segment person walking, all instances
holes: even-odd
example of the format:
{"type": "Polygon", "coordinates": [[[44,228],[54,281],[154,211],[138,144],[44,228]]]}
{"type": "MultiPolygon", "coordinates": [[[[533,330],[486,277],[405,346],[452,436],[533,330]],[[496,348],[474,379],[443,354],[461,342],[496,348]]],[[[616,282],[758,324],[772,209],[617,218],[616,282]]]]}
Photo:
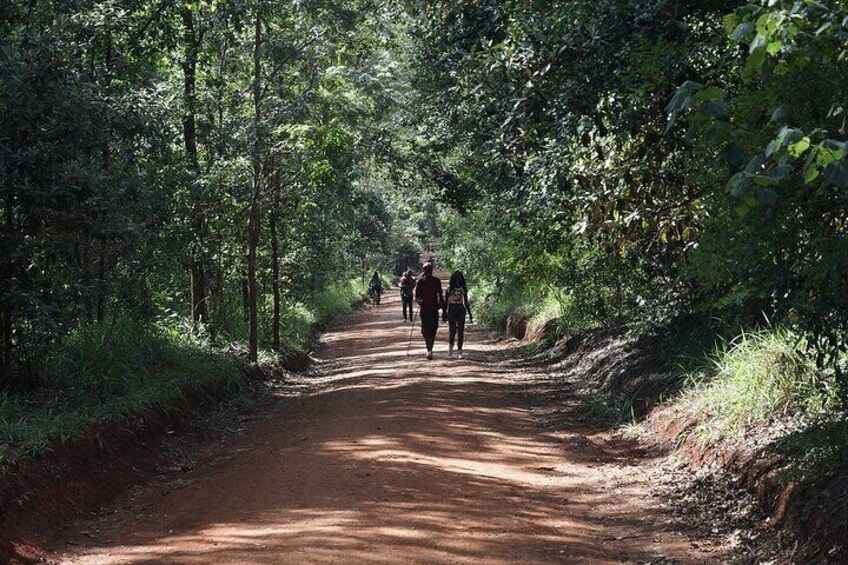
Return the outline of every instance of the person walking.
{"type": "Polygon", "coordinates": [[[454,346],[456,342],[458,357],[463,359],[463,349],[466,313],[471,323],[473,323],[473,317],[470,306],[466,281],[461,271],[455,271],[450,278],[446,293],[446,307],[444,313],[444,319],[449,323],[449,357],[453,356],[454,346]]]}
{"type": "Polygon", "coordinates": [[[415,297],[419,307],[422,332],[427,350],[427,360],[433,359],[433,348],[439,320],[439,310],[445,310],[441,279],[433,275],[433,264],[425,263],[423,267],[423,273],[417,282],[415,289],[415,297]]]}
{"type": "Polygon", "coordinates": [[[413,321],[413,304],[414,290],[416,285],[416,281],[413,273],[411,269],[408,269],[402,276],[400,280],[400,293],[401,297],[404,322],[407,322],[407,310],[410,323],[413,321]]]}
{"type": "Polygon", "coordinates": [[[380,296],[382,288],[382,282],[379,273],[375,271],[370,281],[368,290],[368,294],[372,299],[375,305],[380,305],[380,296]]]}

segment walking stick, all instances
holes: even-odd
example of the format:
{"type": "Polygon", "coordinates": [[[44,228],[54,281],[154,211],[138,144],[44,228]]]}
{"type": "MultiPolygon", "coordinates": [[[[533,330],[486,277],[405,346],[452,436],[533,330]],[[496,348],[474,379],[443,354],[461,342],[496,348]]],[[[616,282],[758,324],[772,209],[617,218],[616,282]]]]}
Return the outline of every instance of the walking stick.
{"type": "MultiPolygon", "coordinates": [[[[414,327],[415,313],[413,310],[413,317],[412,315],[411,325],[406,356],[408,357],[410,353],[412,337],[415,326],[414,327]]],[[[418,312],[420,315],[420,305],[419,308],[418,312]]]]}

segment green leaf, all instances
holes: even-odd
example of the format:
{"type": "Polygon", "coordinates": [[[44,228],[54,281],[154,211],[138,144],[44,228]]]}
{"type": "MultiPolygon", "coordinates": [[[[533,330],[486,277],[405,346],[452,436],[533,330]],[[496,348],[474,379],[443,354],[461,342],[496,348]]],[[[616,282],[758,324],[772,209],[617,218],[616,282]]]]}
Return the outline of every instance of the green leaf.
{"type": "Polygon", "coordinates": [[[669,114],[669,118],[667,126],[665,130],[666,135],[672,130],[681,111],[690,108],[693,94],[703,88],[702,84],[692,81],[686,81],[679,87],[666,109],[669,114]]]}
{"type": "Polygon", "coordinates": [[[843,160],[837,163],[832,163],[825,171],[824,175],[827,181],[839,188],[843,189],[848,188],[848,161],[843,160]]]}
{"type": "Polygon", "coordinates": [[[781,106],[775,109],[772,114],[770,119],[770,123],[777,123],[782,122],[785,118],[787,114],[785,108],[781,106]]]}
{"type": "Polygon", "coordinates": [[[731,180],[729,184],[730,188],[730,194],[734,197],[739,198],[743,196],[748,192],[750,185],[750,178],[743,173],[737,173],[731,180]]]}
{"type": "Polygon", "coordinates": [[[754,31],[754,25],[749,22],[745,22],[737,25],[733,31],[730,35],[730,39],[738,43],[745,43],[754,31]]]}
{"type": "MultiPolygon", "coordinates": [[[[796,158],[809,148],[810,140],[804,136],[804,132],[799,129],[795,129],[784,126],[780,131],[777,137],[768,145],[765,153],[766,157],[770,157],[785,147],[799,144],[795,150],[800,152],[796,155],[793,155],[796,158]],[[806,147],[804,147],[804,141],[806,138],[806,147]]],[[[788,151],[792,155],[792,150],[788,151]]]]}
{"type": "Polygon", "coordinates": [[[744,72],[747,76],[751,76],[760,72],[762,69],[765,63],[767,53],[764,44],[752,50],[745,64],[744,72]]]}
{"type": "Polygon", "coordinates": [[[814,163],[811,163],[806,169],[804,179],[805,184],[809,184],[813,182],[820,176],[821,172],[820,168],[814,163]]]}
{"type": "Polygon", "coordinates": [[[703,88],[691,97],[696,102],[705,102],[717,99],[723,99],[725,96],[725,92],[720,88],[712,86],[703,88]]]}
{"type": "Polygon", "coordinates": [[[694,81],[685,81],[678,89],[667,107],[667,112],[672,112],[675,110],[680,110],[687,106],[692,95],[703,88],[701,84],[694,81]]]}
{"type": "Polygon", "coordinates": [[[765,164],[766,160],[765,155],[759,154],[753,157],[750,161],[746,167],[745,172],[751,174],[752,174],[761,169],[764,164],[765,164]]]}
{"type": "Polygon", "coordinates": [[[753,175],[747,175],[754,183],[756,185],[762,187],[767,187],[774,186],[779,184],[779,180],[770,176],[764,175],[760,175],[757,174],[753,175]]]}
{"type": "Polygon", "coordinates": [[[819,147],[817,158],[817,163],[823,168],[836,161],[843,159],[846,155],[846,144],[833,140],[825,140],[819,147]]]}
{"type": "Polygon", "coordinates": [[[723,17],[723,27],[726,34],[731,35],[739,24],[740,20],[739,16],[735,14],[729,14],[723,17]]]}
{"type": "Polygon", "coordinates": [[[816,36],[821,35],[827,31],[832,28],[832,22],[828,22],[823,25],[816,31],[816,36]]]}
{"type": "Polygon", "coordinates": [[[792,158],[796,159],[800,157],[810,148],[811,144],[810,138],[805,136],[800,140],[794,143],[789,144],[787,148],[787,152],[792,158]]]}

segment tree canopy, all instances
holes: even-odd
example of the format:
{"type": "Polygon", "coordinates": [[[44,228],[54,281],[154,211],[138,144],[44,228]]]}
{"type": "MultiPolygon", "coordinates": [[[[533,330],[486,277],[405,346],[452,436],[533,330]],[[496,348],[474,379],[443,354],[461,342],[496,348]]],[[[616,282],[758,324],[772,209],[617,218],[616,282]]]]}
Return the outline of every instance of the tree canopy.
{"type": "Polygon", "coordinates": [[[845,131],[848,90],[848,3],[782,0],[680,2],[676,0],[386,2],[382,1],[87,0],[34,2],[12,0],[0,7],[0,180],[3,193],[0,267],[3,373],[7,386],[37,371],[39,357],[75,328],[128,315],[140,319],[183,315],[206,339],[246,341],[253,360],[262,346],[279,348],[286,309],[372,267],[404,269],[427,238],[440,237],[440,255],[488,288],[557,296],[571,324],[663,323],[682,315],[704,316],[738,328],[779,320],[809,333],[823,364],[844,349],[848,317],[848,148],[845,131]]]}

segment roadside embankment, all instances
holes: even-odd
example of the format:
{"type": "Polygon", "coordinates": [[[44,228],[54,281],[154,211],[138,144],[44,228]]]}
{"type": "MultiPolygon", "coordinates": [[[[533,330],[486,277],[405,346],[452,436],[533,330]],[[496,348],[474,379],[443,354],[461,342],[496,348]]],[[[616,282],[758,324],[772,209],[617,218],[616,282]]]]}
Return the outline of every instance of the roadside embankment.
{"type": "Polygon", "coordinates": [[[704,341],[704,336],[676,328],[645,333],[623,327],[588,331],[560,340],[530,356],[526,362],[545,366],[552,378],[582,393],[586,409],[627,426],[627,432],[685,462],[678,471],[690,481],[690,489],[710,489],[709,496],[681,496],[688,501],[698,499],[706,505],[722,506],[717,497],[730,501],[749,494],[759,507],[755,512],[748,510],[751,539],[764,547],[750,549],[755,554],[767,546],[783,546],[781,555],[791,563],[844,563],[848,557],[848,423],[839,403],[836,376],[818,368],[806,355],[797,337],[779,329],[746,336],[704,355],[698,363],[680,356],[681,341],[704,341]]]}

